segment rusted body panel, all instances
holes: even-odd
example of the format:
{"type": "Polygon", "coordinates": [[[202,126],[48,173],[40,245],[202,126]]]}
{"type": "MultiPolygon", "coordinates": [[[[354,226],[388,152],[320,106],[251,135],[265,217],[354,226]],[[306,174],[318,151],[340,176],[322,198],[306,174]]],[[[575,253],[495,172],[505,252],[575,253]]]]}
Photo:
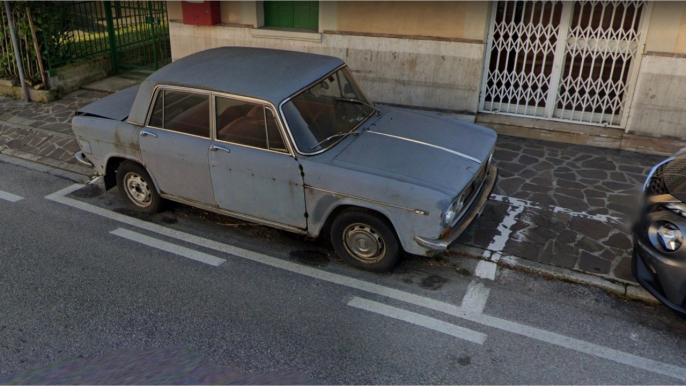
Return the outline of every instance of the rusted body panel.
{"type": "Polygon", "coordinates": [[[74,116],[72,123],[72,129],[81,148],[92,163],[98,173],[104,174],[107,161],[112,157],[118,157],[130,159],[138,161],[142,161],[142,157],[139,144],[139,139],[140,127],[129,124],[125,122],[102,118],[89,116],[74,116]]]}

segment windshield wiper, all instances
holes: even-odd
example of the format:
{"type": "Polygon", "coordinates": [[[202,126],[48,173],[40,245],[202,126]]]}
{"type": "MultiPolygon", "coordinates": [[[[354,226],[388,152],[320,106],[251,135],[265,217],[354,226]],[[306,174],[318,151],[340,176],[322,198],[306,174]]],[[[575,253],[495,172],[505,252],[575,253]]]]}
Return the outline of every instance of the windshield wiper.
{"type": "Polygon", "coordinates": [[[318,146],[335,138],[342,137],[353,134],[357,134],[357,132],[356,131],[352,131],[350,132],[340,132],[336,134],[330,136],[321,141],[309,148],[309,150],[311,150],[318,146]]]}
{"type": "Polygon", "coordinates": [[[336,98],[336,101],[340,101],[345,102],[359,104],[369,107],[376,111],[377,115],[381,115],[381,110],[372,105],[357,99],[347,98],[336,98]]]}

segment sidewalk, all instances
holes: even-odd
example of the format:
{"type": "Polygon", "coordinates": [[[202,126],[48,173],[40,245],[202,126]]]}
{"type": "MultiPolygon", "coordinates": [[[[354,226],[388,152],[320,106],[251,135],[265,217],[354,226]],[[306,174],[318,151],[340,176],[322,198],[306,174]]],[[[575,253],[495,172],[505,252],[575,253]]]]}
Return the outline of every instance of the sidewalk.
{"type": "MultiPolygon", "coordinates": [[[[629,221],[640,188],[650,168],[663,158],[621,151],[500,136],[493,157],[500,174],[496,188],[483,213],[460,238],[453,252],[474,256],[572,281],[598,286],[630,297],[647,298],[631,275],[631,244],[629,221]]],[[[93,90],[79,90],[54,103],[43,105],[0,98],[0,153],[87,175],[93,174],[93,170],[77,163],[72,155],[79,149],[69,126],[74,110],[109,94],[93,90]]]]}
{"type": "Polygon", "coordinates": [[[81,165],[76,161],[73,155],[79,148],[71,129],[71,120],[75,111],[84,106],[107,95],[108,93],[80,90],[67,95],[61,100],[49,104],[29,103],[0,97],[0,153],[17,157],[73,172],[89,175],[93,173],[92,169],[81,165]]]}

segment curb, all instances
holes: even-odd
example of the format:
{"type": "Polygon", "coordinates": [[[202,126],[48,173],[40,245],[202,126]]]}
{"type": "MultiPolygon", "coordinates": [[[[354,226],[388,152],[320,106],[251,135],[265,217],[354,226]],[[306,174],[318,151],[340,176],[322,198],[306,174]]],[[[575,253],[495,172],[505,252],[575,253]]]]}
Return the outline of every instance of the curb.
{"type": "Polygon", "coordinates": [[[58,176],[64,177],[73,181],[82,182],[89,182],[96,174],[94,170],[83,166],[71,164],[45,157],[38,156],[34,154],[29,153],[7,148],[0,148],[0,161],[5,162],[58,176]]]}
{"type": "Polygon", "coordinates": [[[475,247],[457,244],[448,253],[455,255],[462,255],[484,260],[491,261],[501,266],[508,268],[521,270],[538,275],[573,283],[591,286],[605,290],[619,296],[632,300],[640,301],[652,304],[659,304],[659,301],[637,284],[618,279],[610,279],[591,274],[529,260],[510,255],[502,255],[499,253],[475,247]]]}

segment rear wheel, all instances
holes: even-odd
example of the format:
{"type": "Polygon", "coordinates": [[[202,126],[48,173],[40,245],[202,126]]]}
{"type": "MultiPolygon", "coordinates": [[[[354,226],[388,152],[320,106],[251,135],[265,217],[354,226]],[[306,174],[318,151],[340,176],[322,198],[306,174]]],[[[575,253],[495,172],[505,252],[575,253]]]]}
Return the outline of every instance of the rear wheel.
{"type": "Polygon", "coordinates": [[[339,256],[348,263],[358,268],[376,272],[382,272],[390,270],[399,261],[401,254],[400,244],[392,226],[384,217],[374,212],[358,209],[349,209],[339,214],[334,221],[331,228],[331,238],[334,248],[339,256]]]}
{"type": "Polygon", "coordinates": [[[149,214],[158,212],[161,208],[162,200],[157,191],[151,178],[145,169],[140,165],[130,161],[126,161],[121,164],[117,170],[117,184],[122,195],[126,198],[128,203],[131,208],[139,212],[149,214]]]}

